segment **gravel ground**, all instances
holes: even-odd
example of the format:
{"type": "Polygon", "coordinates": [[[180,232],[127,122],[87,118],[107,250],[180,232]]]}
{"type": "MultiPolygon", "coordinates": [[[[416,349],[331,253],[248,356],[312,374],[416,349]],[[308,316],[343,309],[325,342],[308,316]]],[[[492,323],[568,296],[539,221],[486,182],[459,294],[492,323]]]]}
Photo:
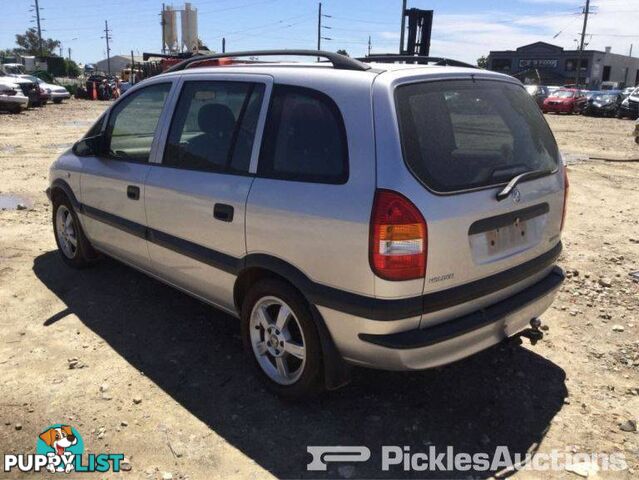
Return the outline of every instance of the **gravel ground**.
{"type": "MultiPolygon", "coordinates": [[[[637,479],[639,446],[636,423],[639,419],[639,286],[628,274],[639,269],[639,164],[582,160],[590,156],[637,159],[639,152],[631,137],[632,121],[547,115],[563,151],[571,153],[569,216],[564,234],[565,251],[559,262],[570,274],[558,298],[542,320],[549,327],[544,340],[536,345],[501,345],[447,367],[414,374],[355,370],[352,385],[301,404],[283,402],[263,390],[252,376],[242,353],[238,321],[110,259],[91,269],[78,272],[66,268],[57,255],[50,224],[51,211],[43,192],[47,185],[47,169],[52,160],[83,133],[107,105],[103,103],[72,100],[15,116],[0,114],[0,195],[17,195],[26,208],[0,210],[0,453],[34,453],[38,434],[51,423],[69,423],[83,435],[87,452],[125,453],[128,471],[89,478],[298,478],[396,478],[411,476],[396,468],[384,473],[380,468],[380,445],[408,446],[413,453],[453,446],[456,452],[492,452],[503,444],[513,453],[588,452],[624,454],[628,467],[620,472],[598,474],[604,478],[637,479]],[[369,463],[329,467],[327,472],[306,472],[306,445],[367,445],[373,452],[369,463]]],[[[576,473],[563,470],[550,473],[519,471],[516,478],[578,478],[576,473]]],[[[411,477],[487,478],[496,472],[433,474],[426,472],[411,477]]],[[[21,478],[21,474],[1,474],[8,478],[21,478]]]]}

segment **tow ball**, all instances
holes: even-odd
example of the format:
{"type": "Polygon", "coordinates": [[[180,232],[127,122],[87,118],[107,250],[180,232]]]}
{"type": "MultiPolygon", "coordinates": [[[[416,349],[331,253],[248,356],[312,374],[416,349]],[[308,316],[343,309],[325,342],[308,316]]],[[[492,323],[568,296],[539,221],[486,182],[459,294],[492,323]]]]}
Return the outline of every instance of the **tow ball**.
{"type": "Polygon", "coordinates": [[[533,318],[530,322],[530,327],[520,332],[511,338],[516,344],[521,345],[521,337],[528,338],[533,346],[539,341],[543,339],[544,333],[540,330],[541,324],[541,320],[538,318],[533,318]]]}

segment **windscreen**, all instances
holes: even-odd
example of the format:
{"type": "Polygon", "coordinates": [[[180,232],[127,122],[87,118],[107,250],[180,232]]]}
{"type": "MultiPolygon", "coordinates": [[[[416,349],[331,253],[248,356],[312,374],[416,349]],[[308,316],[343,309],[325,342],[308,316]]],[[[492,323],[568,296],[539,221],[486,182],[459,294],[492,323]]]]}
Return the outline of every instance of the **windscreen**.
{"type": "Polygon", "coordinates": [[[559,90],[554,93],[553,96],[559,98],[570,98],[574,97],[574,92],[570,91],[563,90],[559,90]]]}
{"type": "Polygon", "coordinates": [[[521,86],[499,81],[462,80],[415,83],[398,87],[396,91],[396,100],[401,140],[405,161],[418,179],[434,191],[446,193],[490,186],[506,182],[518,174],[532,170],[554,171],[557,167],[559,154],[555,140],[537,105],[521,86]]]}
{"type": "Polygon", "coordinates": [[[618,95],[600,94],[596,95],[592,98],[596,101],[605,102],[612,102],[616,101],[618,95]]]}

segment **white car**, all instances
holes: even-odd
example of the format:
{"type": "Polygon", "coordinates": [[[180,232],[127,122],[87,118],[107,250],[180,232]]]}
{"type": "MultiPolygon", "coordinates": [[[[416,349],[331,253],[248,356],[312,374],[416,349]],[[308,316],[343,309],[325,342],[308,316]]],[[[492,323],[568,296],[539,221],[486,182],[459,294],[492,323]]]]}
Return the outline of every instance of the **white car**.
{"type": "Polygon", "coordinates": [[[0,77],[0,110],[5,110],[14,113],[19,113],[28,107],[29,99],[23,94],[19,85],[7,80],[6,77],[0,77]]]}
{"type": "Polygon", "coordinates": [[[71,98],[71,96],[68,90],[64,87],[59,85],[53,84],[48,83],[41,79],[37,77],[37,82],[40,87],[50,93],[50,97],[53,103],[60,104],[63,100],[71,98]]]}

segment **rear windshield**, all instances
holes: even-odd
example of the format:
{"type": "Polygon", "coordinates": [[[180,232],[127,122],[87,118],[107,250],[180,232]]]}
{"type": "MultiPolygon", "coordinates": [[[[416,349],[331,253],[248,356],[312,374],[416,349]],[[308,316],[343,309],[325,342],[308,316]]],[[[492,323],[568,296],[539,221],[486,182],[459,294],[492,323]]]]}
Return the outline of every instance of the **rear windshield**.
{"type": "Polygon", "coordinates": [[[396,97],[400,133],[405,161],[417,177],[432,190],[444,193],[486,187],[506,182],[518,174],[532,170],[554,171],[557,167],[559,154],[555,140],[536,103],[521,86],[499,81],[481,81],[464,80],[416,83],[398,87],[396,97]]]}

